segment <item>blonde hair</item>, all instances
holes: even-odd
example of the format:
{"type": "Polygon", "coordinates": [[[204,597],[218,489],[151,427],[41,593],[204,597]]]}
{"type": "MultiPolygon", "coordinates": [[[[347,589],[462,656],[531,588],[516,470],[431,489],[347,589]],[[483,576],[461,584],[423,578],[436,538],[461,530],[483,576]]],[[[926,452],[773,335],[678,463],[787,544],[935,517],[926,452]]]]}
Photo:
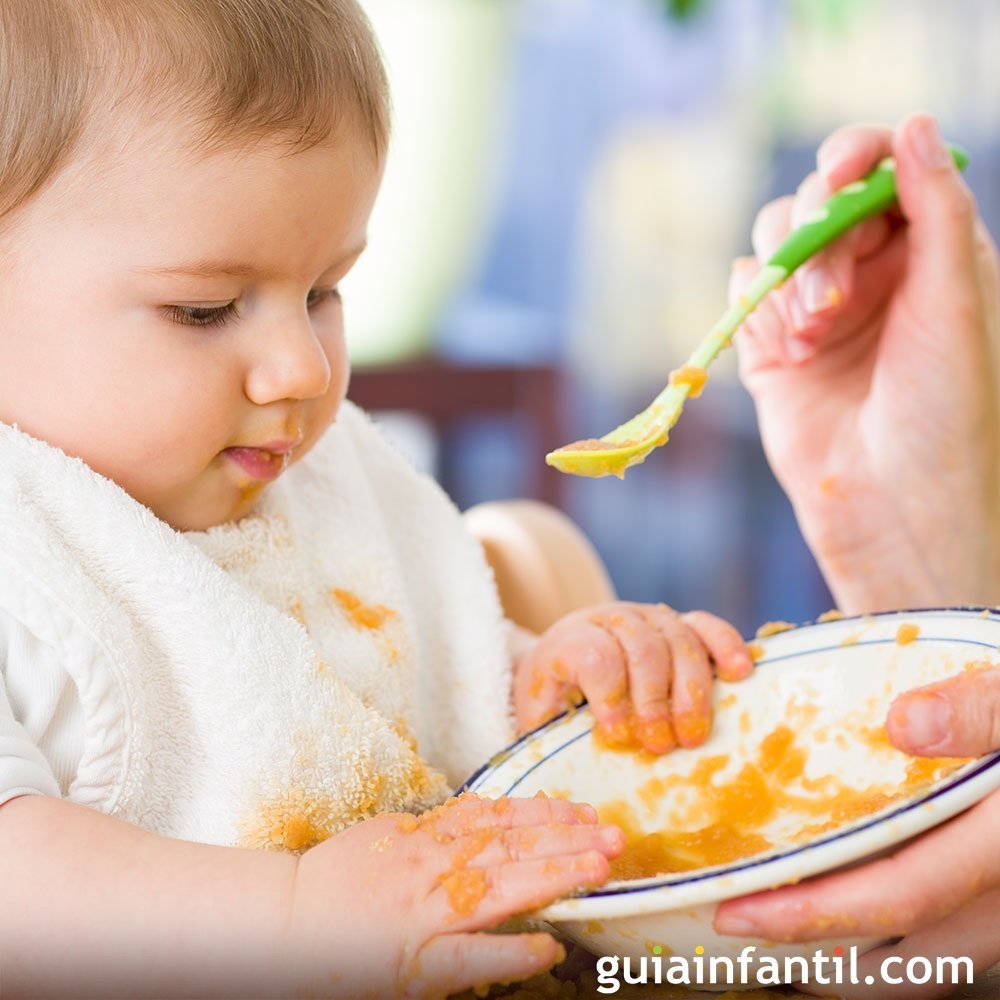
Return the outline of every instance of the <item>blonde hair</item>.
{"type": "Polygon", "coordinates": [[[367,134],[377,158],[383,157],[389,128],[388,89],[383,65],[369,23],[355,0],[0,0],[0,221],[31,199],[68,161],[86,135],[121,109],[141,102],[185,116],[192,124],[192,139],[216,148],[273,136],[300,150],[328,139],[345,120],[367,134]]]}

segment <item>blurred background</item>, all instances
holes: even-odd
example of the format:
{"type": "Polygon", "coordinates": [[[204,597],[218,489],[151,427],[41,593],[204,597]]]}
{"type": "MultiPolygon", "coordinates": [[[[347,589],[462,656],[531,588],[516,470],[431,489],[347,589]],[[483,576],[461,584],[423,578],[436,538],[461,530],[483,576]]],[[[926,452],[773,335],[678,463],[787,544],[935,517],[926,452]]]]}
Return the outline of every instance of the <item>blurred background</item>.
{"type": "Polygon", "coordinates": [[[993,233],[1000,230],[1000,10],[993,0],[567,0],[363,0],[383,47],[394,91],[394,135],[384,186],[372,223],[370,249],[344,286],[354,373],[351,396],[373,411],[405,452],[439,479],[461,508],[486,500],[533,496],[560,505],[582,526],[600,551],[623,598],[714,610],[748,633],[766,619],[812,619],[833,604],[760,449],[751,402],[736,380],[732,351],[717,363],[706,395],[688,407],[669,444],[620,481],[567,479],[544,467],[544,452],[568,441],[603,434],[645,406],[722,310],[731,258],[748,251],[752,218],[764,201],[792,191],[813,166],[816,145],[833,127],[853,121],[894,122],[914,109],[935,112],[946,136],[971,150],[968,178],[993,233]]]}

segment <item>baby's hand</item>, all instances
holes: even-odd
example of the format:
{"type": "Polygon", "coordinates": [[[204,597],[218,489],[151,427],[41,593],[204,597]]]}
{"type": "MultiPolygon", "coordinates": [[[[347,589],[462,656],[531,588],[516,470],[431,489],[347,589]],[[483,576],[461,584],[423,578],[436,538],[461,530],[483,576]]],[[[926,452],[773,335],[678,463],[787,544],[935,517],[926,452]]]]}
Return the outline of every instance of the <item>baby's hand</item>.
{"type": "Polygon", "coordinates": [[[713,664],[720,679],[740,680],[752,672],[752,657],[738,632],[726,622],[701,610],[682,615],[666,606],[618,602],[574,612],[553,625],[517,664],[514,682],[514,703],[519,731],[529,731],[586,696],[602,738],[611,745],[638,745],[652,753],[665,753],[677,746],[692,747],[704,742],[711,728],[713,664]]]}
{"type": "Polygon", "coordinates": [[[418,818],[407,814],[381,816],[349,828],[305,854],[299,863],[288,928],[289,951],[301,955],[316,995],[339,997],[440,997],[489,984],[524,979],[547,969],[564,957],[562,947],[547,933],[479,934],[516,915],[544,906],[563,894],[602,884],[609,875],[608,859],[622,851],[625,837],[617,827],[598,825],[595,811],[590,807],[547,798],[488,800],[465,794],[418,818]]]}

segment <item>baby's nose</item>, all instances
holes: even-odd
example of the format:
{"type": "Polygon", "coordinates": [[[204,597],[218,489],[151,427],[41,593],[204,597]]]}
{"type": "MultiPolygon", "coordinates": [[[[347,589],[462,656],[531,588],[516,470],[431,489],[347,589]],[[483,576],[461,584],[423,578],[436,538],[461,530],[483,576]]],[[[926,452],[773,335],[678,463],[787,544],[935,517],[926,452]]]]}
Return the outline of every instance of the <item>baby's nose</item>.
{"type": "Polygon", "coordinates": [[[331,363],[323,344],[307,322],[266,334],[262,337],[262,348],[256,355],[247,373],[245,392],[250,401],[261,405],[285,399],[305,400],[320,397],[328,391],[331,381],[331,363]]]}

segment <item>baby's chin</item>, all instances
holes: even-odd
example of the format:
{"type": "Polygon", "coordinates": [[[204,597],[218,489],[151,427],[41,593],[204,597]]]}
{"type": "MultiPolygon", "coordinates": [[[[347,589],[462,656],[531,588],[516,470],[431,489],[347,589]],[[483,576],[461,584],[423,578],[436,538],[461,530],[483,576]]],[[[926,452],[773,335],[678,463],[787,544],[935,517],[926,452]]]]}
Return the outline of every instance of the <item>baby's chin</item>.
{"type": "Polygon", "coordinates": [[[263,482],[249,482],[238,487],[227,482],[225,490],[198,491],[201,495],[196,494],[162,503],[150,503],[146,504],[157,517],[176,530],[182,532],[201,532],[225,524],[235,522],[253,513],[263,493],[271,483],[263,482]]]}
{"type": "Polygon", "coordinates": [[[224,524],[236,522],[253,513],[265,491],[287,473],[289,469],[308,454],[327,429],[327,424],[318,432],[310,433],[289,455],[287,461],[272,478],[257,478],[258,475],[270,475],[268,470],[255,470],[255,463],[235,460],[224,451],[217,455],[209,467],[187,489],[179,490],[169,497],[147,498],[132,493],[133,497],[146,506],[160,519],[179,532],[205,531],[224,524]]]}

